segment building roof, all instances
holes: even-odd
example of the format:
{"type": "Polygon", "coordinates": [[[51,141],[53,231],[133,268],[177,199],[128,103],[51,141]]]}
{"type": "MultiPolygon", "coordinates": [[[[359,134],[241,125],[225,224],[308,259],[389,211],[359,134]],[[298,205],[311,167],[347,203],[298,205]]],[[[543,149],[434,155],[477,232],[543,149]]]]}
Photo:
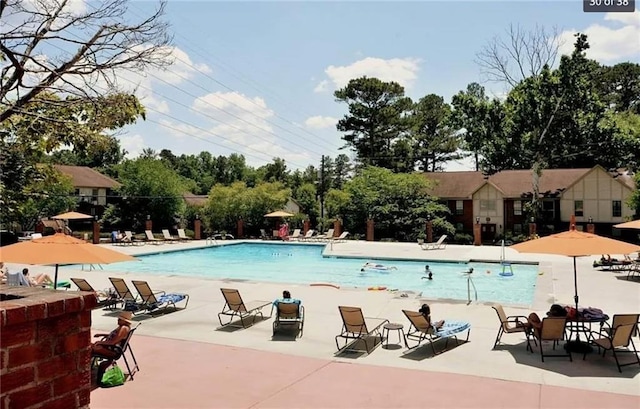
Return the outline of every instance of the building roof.
{"type": "Polygon", "coordinates": [[[426,173],[427,178],[436,182],[432,191],[433,195],[440,198],[459,199],[470,199],[475,191],[479,189],[486,181],[485,177],[481,172],[473,171],[459,171],[455,172],[434,172],[426,173]]]}
{"type": "Polygon", "coordinates": [[[105,188],[112,189],[120,186],[120,183],[97,171],[91,168],[83,166],[57,165],[57,164],[53,167],[62,173],[71,177],[74,188],[105,188]]]}
{"type": "MultiPolygon", "coordinates": [[[[547,169],[543,170],[539,181],[539,192],[542,197],[554,197],[559,195],[570,186],[586,175],[593,168],[580,168],[576,169],[547,169]]],[[[524,195],[529,196],[533,194],[533,172],[530,170],[510,170],[499,172],[489,177],[489,180],[498,187],[502,191],[504,196],[510,198],[518,198],[524,195]]]]}
{"type": "MultiPolygon", "coordinates": [[[[435,196],[448,199],[470,199],[475,192],[488,182],[503,193],[504,197],[511,198],[518,198],[533,195],[533,178],[531,170],[506,170],[487,177],[480,172],[471,171],[457,172],[440,172],[426,173],[426,177],[438,182],[431,193],[435,196]]],[[[539,184],[539,192],[542,197],[556,197],[595,168],[578,168],[576,169],[543,169],[539,184]]],[[[615,172],[609,174],[631,189],[635,189],[633,177],[626,172],[615,172]]]]}

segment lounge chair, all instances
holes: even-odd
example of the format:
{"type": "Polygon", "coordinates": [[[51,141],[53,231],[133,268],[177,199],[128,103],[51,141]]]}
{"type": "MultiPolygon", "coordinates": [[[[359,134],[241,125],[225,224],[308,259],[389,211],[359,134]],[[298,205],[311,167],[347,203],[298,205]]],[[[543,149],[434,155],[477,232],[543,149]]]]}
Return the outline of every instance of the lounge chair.
{"type": "Polygon", "coordinates": [[[227,233],[223,233],[215,232],[210,237],[210,239],[217,240],[232,240],[236,238],[232,235],[227,233]]]}
{"type": "Polygon", "coordinates": [[[328,229],[326,233],[324,234],[318,235],[312,238],[315,240],[318,241],[327,241],[333,239],[334,233],[334,229],[328,229]]]}
{"type": "Polygon", "coordinates": [[[592,332],[592,344],[598,347],[598,351],[603,348],[603,358],[608,350],[612,351],[617,366],[620,373],[622,372],[621,367],[637,364],[640,365],[640,359],[634,343],[632,337],[636,330],[640,316],[639,314],[619,314],[613,316],[613,320],[610,327],[605,327],[599,332],[592,332]],[[621,353],[631,353],[634,359],[631,362],[620,364],[617,355],[621,353]]]}
{"type": "Polygon", "coordinates": [[[303,235],[305,236],[300,236],[298,239],[298,241],[305,241],[313,239],[313,235],[315,232],[315,230],[311,229],[309,230],[308,230],[306,234],[303,235]]]}
{"type": "Polygon", "coordinates": [[[81,278],[71,278],[71,281],[77,286],[80,291],[93,292],[96,294],[97,299],[97,303],[96,308],[108,308],[112,309],[119,302],[116,294],[113,294],[109,291],[96,291],[85,279],[81,278]]]}
{"type": "Polygon", "coordinates": [[[300,238],[301,230],[302,229],[295,229],[292,234],[288,237],[290,241],[291,240],[297,240],[300,238]]]}
{"type": "Polygon", "coordinates": [[[123,240],[124,243],[125,241],[131,244],[132,245],[144,245],[144,242],[137,240],[136,239],[133,234],[132,231],[125,231],[125,237],[123,240]]]}
{"type": "Polygon", "coordinates": [[[122,304],[124,309],[132,311],[138,309],[138,297],[133,295],[129,288],[124,279],[113,277],[108,277],[111,283],[117,294],[117,302],[122,304]]]}
{"type": "Polygon", "coordinates": [[[350,233],[345,231],[345,232],[342,233],[337,237],[329,239],[330,242],[338,243],[347,241],[346,240],[346,238],[350,233]]]}
{"type": "Polygon", "coordinates": [[[437,329],[433,327],[429,321],[422,313],[414,311],[403,310],[404,315],[410,320],[410,326],[406,334],[406,340],[417,341],[416,345],[409,347],[410,350],[419,347],[423,341],[428,341],[435,356],[437,353],[433,343],[441,339],[445,339],[445,348],[442,352],[447,348],[449,338],[456,338],[456,346],[458,342],[456,334],[467,331],[465,342],[468,341],[470,333],[470,323],[461,321],[446,320],[443,326],[437,329]]]}
{"type": "Polygon", "coordinates": [[[163,239],[161,239],[155,238],[153,232],[150,230],[145,230],[146,241],[155,244],[162,244],[166,241],[163,239]]]}
{"type": "Polygon", "coordinates": [[[168,242],[174,244],[172,243],[177,243],[178,239],[172,236],[171,235],[168,229],[162,229],[163,239],[168,242]]]}
{"type": "Polygon", "coordinates": [[[186,300],[182,310],[187,307],[189,300],[189,295],[182,293],[167,293],[164,291],[152,291],[149,285],[146,281],[132,280],[132,283],[136,289],[139,295],[138,310],[134,311],[134,314],[145,313],[154,313],[165,310],[169,308],[177,309],[176,303],[186,300]]]}
{"type": "Polygon", "coordinates": [[[178,234],[178,238],[183,241],[190,240],[192,240],[193,239],[187,236],[184,229],[177,229],[178,234]]]}
{"type": "Polygon", "coordinates": [[[341,332],[335,338],[338,353],[350,349],[349,344],[355,344],[359,339],[364,342],[367,354],[370,354],[376,346],[376,338],[379,336],[382,342],[382,336],[379,328],[390,321],[386,319],[374,318],[365,318],[360,307],[338,306],[342,318],[343,324],[341,332]],[[345,341],[345,345],[340,347],[338,339],[342,337],[345,341]],[[370,348],[368,340],[373,337],[373,344],[370,348]]]}
{"type": "Polygon", "coordinates": [[[553,350],[555,350],[556,345],[565,338],[566,317],[546,317],[541,321],[536,313],[531,313],[528,318],[532,328],[532,330],[527,332],[527,337],[528,349],[532,350],[529,342],[531,338],[538,341],[539,345],[542,362],[544,362],[544,357],[569,357],[570,361],[572,361],[571,353],[569,349],[566,350],[567,352],[563,354],[549,354],[544,352],[543,345],[543,341],[552,341],[553,350]]]}
{"type": "Polygon", "coordinates": [[[297,303],[289,302],[283,302],[281,301],[272,307],[272,316],[274,308],[275,310],[275,318],[273,324],[273,332],[274,336],[281,327],[286,326],[294,327],[298,331],[298,335],[302,338],[304,325],[304,306],[297,303]]]}
{"type": "Polygon", "coordinates": [[[495,348],[500,341],[503,334],[520,333],[526,334],[530,329],[531,327],[526,316],[507,316],[501,304],[495,304],[491,307],[496,311],[500,321],[500,325],[496,339],[493,348],[495,348]]]}
{"type": "Polygon", "coordinates": [[[251,324],[255,323],[255,319],[258,314],[263,318],[262,308],[273,303],[270,301],[255,300],[245,304],[242,299],[238,290],[236,289],[221,288],[221,291],[225,300],[225,304],[222,310],[218,315],[221,326],[234,326],[232,323],[235,317],[239,317],[241,322],[242,328],[248,328],[245,324],[245,318],[252,317],[252,321],[251,324]],[[229,322],[223,323],[221,316],[225,316],[229,317],[229,322]]]}
{"type": "Polygon", "coordinates": [[[30,283],[21,271],[17,271],[19,272],[11,273],[7,274],[7,285],[12,286],[30,286],[30,283]]]}
{"type": "Polygon", "coordinates": [[[447,239],[447,235],[442,235],[437,242],[433,243],[423,243],[423,244],[419,246],[424,250],[444,249],[447,245],[443,242],[447,239]]]}
{"type": "MultiPolygon", "coordinates": [[[[141,323],[131,328],[126,338],[118,345],[104,345],[104,347],[114,352],[116,358],[103,356],[94,352],[91,356],[92,361],[91,368],[96,365],[98,360],[109,360],[114,362],[123,357],[130,380],[133,380],[133,375],[139,370],[139,366],[131,348],[130,341],[135,331],[141,324],[141,323]],[[131,368],[125,354],[128,350],[133,362],[133,368],[131,368]]],[[[94,337],[99,337],[102,341],[110,334],[95,334],[94,337]]]]}

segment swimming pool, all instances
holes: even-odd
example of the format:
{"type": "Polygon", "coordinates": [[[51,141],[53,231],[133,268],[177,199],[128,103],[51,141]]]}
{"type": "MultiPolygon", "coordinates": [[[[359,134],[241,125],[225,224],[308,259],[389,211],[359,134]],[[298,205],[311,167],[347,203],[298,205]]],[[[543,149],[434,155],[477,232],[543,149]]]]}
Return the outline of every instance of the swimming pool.
{"type": "Polygon", "coordinates": [[[532,303],[538,272],[538,265],[513,265],[514,276],[510,277],[500,276],[500,265],[490,263],[448,263],[428,262],[433,273],[433,280],[423,279],[426,262],[322,257],[323,246],[256,243],[237,244],[156,254],[138,257],[140,261],[104,265],[105,271],[118,271],[195,276],[223,279],[242,279],[269,282],[292,283],[330,283],[350,287],[363,287],[384,286],[390,289],[421,292],[423,297],[467,300],[467,275],[462,273],[470,267],[474,268],[472,279],[478,294],[478,301],[487,301],[528,305],[532,303]],[[362,265],[368,261],[397,268],[389,271],[370,270],[361,271],[362,265]]]}

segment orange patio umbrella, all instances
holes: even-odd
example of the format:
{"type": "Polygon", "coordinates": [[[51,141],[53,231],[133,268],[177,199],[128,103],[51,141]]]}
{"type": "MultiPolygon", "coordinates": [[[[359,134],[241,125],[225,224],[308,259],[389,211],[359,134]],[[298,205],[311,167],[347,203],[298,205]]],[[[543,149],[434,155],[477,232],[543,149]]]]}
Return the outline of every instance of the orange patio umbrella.
{"type": "Polygon", "coordinates": [[[576,262],[576,257],[588,256],[596,254],[626,254],[631,253],[640,249],[640,245],[633,244],[600,236],[575,230],[575,224],[572,223],[569,231],[564,232],[516,244],[510,247],[522,253],[532,253],[561,255],[573,257],[574,277],[574,298],[576,305],[576,310],[578,307],[577,273],[576,262]]]}
{"type": "Polygon", "coordinates": [[[614,225],[613,227],[621,229],[627,228],[628,229],[640,229],[640,219],[632,221],[631,221],[618,224],[614,225]]]}
{"type": "Polygon", "coordinates": [[[36,265],[55,265],[54,289],[57,285],[58,269],[59,264],[107,264],[126,261],[132,261],[137,259],[129,255],[83,241],[61,233],[57,233],[53,235],[14,244],[0,248],[0,261],[11,263],[22,263],[36,265]]]}

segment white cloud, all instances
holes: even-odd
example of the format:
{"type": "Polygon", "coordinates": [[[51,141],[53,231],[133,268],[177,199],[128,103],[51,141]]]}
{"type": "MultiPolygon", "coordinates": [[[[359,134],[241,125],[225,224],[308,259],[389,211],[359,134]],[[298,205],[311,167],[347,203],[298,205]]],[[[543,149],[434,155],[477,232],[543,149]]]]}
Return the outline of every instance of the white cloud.
{"type": "Polygon", "coordinates": [[[264,99],[259,97],[252,97],[236,92],[214,92],[198,98],[192,103],[192,109],[195,113],[198,121],[198,126],[190,125],[164,120],[159,120],[165,129],[174,136],[185,140],[190,136],[200,140],[210,141],[205,148],[219,152],[219,148],[212,148],[212,145],[225,148],[232,152],[238,152],[244,154],[249,165],[258,166],[271,161],[275,157],[283,157],[292,168],[297,164],[306,166],[313,156],[304,149],[305,145],[297,141],[295,137],[274,131],[273,126],[268,120],[275,116],[274,111],[268,107],[264,99]],[[301,146],[290,146],[297,143],[301,146]]]}
{"type": "Polygon", "coordinates": [[[126,149],[127,153],[126,157],[131,159],[136,158],[141,154],[146,145],[142,136],[137,134],[130,135],[126,134],[117,136],[120,142],[121,148],[126,149]]]}
{"type": "Polygon", "coordinates": [[[578,31],[587,35],[590,47],[586,52],[588,57],[601,62],[608,62],[636,58],[640,58],[640,11],[632,13],[606,13],[603,20],[611,23],[604,25],[596,23],[584,29],[580,30],[573,29],[564,31],[559,35],[560,45],[560,52],[563,54],[570,54],[573,50],[575,41],[574,34],[578,31]]]}
{"type": "Polygon", "coordinates": [[[338,121],[338,119],[333,117],[327,116],[313,116],[305,119],[305,125],[310,128],[315,129],[320,129],[334,127],[338,121]]]}
{"type": "Polygon", "coordinates": [[[326,80],[321,81],[314,90],[316,92],[322,92],[328,90],[331,82],[335,88],[344,87],[352,79],[364,76],[378,78],[383,81],[395,81],[406,88],[410,88],[417,77],[420,60],[413,58],[402,58],[384,59],[371,57],[367,57],[345,66],[335,66],[331,65],[325,69],[325,73],[329,78],[330,82],[326,80]]]}
{"type": "Polygon", "coordinates": [[[330,84],[328,80],[323,80],[319,82],[314,89],[314,92],[319,93],[323,92],[328,90],[330,84]]]}

